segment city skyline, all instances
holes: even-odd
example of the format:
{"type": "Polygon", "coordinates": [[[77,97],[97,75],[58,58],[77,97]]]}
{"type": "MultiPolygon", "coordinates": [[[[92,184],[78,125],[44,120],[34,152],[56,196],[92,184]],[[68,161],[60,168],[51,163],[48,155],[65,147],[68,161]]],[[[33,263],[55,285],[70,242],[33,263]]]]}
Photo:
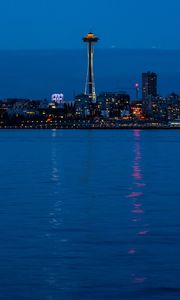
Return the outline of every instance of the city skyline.
{"type": "Polygon", "coordinates": [[[1,145],[0,176],[1,200],[0,223],[1,233],[0,262],[0,300],[121,300],[180,300],[180,242],[179,203],[180,185],[178,180],[180,164],[179,156],[180,108],[180,16],[180,0],[85,0],[0,0],[0,17],[0,141],[1,145]]]}

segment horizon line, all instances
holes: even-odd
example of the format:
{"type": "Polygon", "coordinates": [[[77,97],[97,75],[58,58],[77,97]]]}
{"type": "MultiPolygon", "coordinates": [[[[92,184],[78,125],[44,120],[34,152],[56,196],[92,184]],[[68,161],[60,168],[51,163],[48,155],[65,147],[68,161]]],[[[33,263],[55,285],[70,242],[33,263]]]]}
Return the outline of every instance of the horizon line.
{"type": "MultiPolygon", "coordinates": [[[[139,48],[121,47],[112,46],[110,47],[105,47],[97,46],[96,49],[96,51],[101,50],[114,50],[131,51],[169,51],[180,51],[180,48],[161,48],[157,47],[143,48],[139,48]]],[[[66,47],[68,48],[16,48],[12,49],[8,48],[0,48],[0,52],[7,51],[11,52],[16,51],[63,51],[61,50],[66,51],[83,50],[84,52],[84,47],[78,47],[70,48],[66,47]]]]}

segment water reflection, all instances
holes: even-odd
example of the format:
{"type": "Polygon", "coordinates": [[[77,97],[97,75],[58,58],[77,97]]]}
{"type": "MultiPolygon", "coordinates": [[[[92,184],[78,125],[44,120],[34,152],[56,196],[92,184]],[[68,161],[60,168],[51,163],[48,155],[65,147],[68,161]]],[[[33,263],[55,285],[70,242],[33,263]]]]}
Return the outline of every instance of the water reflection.
{"type": "MultiPolygon", "coordinates": [[[[62,182],[62,178],[61,169],[59,168],[60,154],[58,151],[58,144],[59,132],[56,130],[52,130],[51,133],[51,170],[50,174],[51,186],[51,191],[50,200],[51,198],[49,217],[49,229],[47,235],[48,240],[49,238],[49,242],[50,258],[54,257],[54,263],[50,265],[48,263],[45,269],[46,275],[46,281],[50,288],[49,292],[57,287],[59,283],[58,276],[55,270],[58,264],[56,258],[62,253],[59,253],[60,248],[60,244],[63,244],[68,241],[61,237],[60,232],[61,227],[62,229],[63,223],[63,211],[62,207],[63,203],[61,190],[62,182]]],[[[51,300],[51,296],[49,295],[49,296],[51,300]]]]}
{"type": "Polygon", "coordinates": [[[62,217],[61,213],[62,209],[62,201],[60,197],[61,176],[58,166],[57,159],[57,130],[52,130],[52,156],[51,160],[52,164],[52,168],[51,179],[53,183],[52,188],[53,199],[54,197],[56,201],[55,202],[52,212],[50,212],[50,222],[53,228],[55,228],[55,229],[61,225],[63,221],[62,222],[62,217]]]}
{"type": "Polygon", "coordinates": [[[143,201],[144,197],[144,190],[146,185],[144,181],[144,177],[143,172],[141,165],[142,160],[141,141],[141,130],[134,130],[133,134],[134,142],[134,155],[132,177],[132,185],[130,189],[130,192],[127,197],[131,200],[131,225],[130,227],[133,234],[134,238],[133,237],[134,244],[128,251],[129,255],[133,256],[132,265],[137,265],[134,261],[138,262],[139,269],[135,270],[131,275],[133,283],[137,284],[141,284],[145,282],[147,278],[147,276],[143,274],[143,276],[141,271],[143,263],[143,258],[140,257],[142,250],[140,247],[145,241],[141,241],[149,234],[149,226],[146,222],[145,217],[145,210],[143,201]],[[139,237],[141,239],[139,242],[139,237]]]}

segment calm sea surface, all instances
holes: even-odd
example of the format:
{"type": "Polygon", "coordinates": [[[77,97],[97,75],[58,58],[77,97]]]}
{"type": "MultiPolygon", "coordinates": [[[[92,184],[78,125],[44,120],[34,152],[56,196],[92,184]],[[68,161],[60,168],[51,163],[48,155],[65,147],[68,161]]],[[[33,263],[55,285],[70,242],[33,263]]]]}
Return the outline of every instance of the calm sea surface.
{"type": "Polygon", "coordinates": [[[180,132],[176,130],[167,131],[113,130],[96,131],[68,130],[51,131],[27,130],[0,130],[0,137],[0,247],[0,299],[19,300],[25,299],[50,300],[119,300],[160,299],[167,300],[180,299],[180,162],[179,158],[180,148],[180,132]]]}

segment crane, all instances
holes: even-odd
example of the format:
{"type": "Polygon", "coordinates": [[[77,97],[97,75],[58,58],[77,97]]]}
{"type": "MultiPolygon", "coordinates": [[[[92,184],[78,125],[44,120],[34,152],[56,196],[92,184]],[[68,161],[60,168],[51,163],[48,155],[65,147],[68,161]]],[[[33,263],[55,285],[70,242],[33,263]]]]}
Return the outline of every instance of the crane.
{"type": "Polygon", "coordinates": [[[139,91],[143,89],[141,88],[140,87],[139,83],[135,83],[134,86],[135,87],[121,88],[119,89],[122,90],[134,90],[136,93],[136,100],[140,99],[139,98],[139,91]]]}

